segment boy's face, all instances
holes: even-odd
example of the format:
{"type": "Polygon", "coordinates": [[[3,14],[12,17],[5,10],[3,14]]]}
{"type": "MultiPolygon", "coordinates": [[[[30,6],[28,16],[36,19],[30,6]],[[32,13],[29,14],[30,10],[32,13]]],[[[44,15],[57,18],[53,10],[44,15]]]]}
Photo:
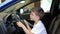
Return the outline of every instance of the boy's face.
{"type": "Polygon", "coordinates": [[[30,15],[30,19],[34,21],[39,17],[34,13],[36,12],[31,12],[30,15]]]}

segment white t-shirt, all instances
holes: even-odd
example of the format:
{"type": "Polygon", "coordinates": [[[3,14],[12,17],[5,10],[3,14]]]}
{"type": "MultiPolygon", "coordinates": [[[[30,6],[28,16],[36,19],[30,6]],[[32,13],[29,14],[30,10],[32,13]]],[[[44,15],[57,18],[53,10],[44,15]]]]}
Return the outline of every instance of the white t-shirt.
{"type": "Polygon", "coordinates": [[[37,34],[47,34],[46,30],[43,23],[41,22],[43,21],[38,21],[38,23],[34,25],[31,31],[32,33],[37,34]]]}

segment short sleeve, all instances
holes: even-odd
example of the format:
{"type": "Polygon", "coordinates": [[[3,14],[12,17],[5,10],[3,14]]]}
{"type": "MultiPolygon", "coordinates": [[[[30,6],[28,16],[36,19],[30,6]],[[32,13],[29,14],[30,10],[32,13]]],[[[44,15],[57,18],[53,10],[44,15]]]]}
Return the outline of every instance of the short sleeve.
{"type": "Polygon", "coordinates": [[[39,23],[32,28],[31,32],[34,34],[47,34],[46,30],[43,24],[44,23],[39,22],[41,23],[39,23]]]}
{"type": "Polygon", "coordinates": [[[43,29],[38,28],[34,28],[30,31],[35,34],[40,34],[41,33],[43,29]]]}

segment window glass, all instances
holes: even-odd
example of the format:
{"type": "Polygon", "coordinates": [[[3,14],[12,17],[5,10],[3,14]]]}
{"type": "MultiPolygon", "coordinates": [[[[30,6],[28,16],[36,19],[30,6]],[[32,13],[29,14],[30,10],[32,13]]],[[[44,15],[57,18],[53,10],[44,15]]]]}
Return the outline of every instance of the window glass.
{"type": "Polygon", "coordinates": [[[41,6],[44,10],[44,12],[50,12],[50,8],[52,3],[52,0],[41,0],[41,6]]]}

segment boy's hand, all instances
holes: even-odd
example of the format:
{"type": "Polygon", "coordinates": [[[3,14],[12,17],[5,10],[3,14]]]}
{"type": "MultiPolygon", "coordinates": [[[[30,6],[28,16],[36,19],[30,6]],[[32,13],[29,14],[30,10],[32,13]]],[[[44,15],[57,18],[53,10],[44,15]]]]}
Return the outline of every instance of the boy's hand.
{"type": "Polygon", "coordinates": [[[17,23],[18,27],[24,27],[24,26],[19,20],[17,23]]]}
{"type": "Polygon", "coordinates": [[[27,26],[28,24],[28,23],[25,19],[24,21],[27,26]]]}

